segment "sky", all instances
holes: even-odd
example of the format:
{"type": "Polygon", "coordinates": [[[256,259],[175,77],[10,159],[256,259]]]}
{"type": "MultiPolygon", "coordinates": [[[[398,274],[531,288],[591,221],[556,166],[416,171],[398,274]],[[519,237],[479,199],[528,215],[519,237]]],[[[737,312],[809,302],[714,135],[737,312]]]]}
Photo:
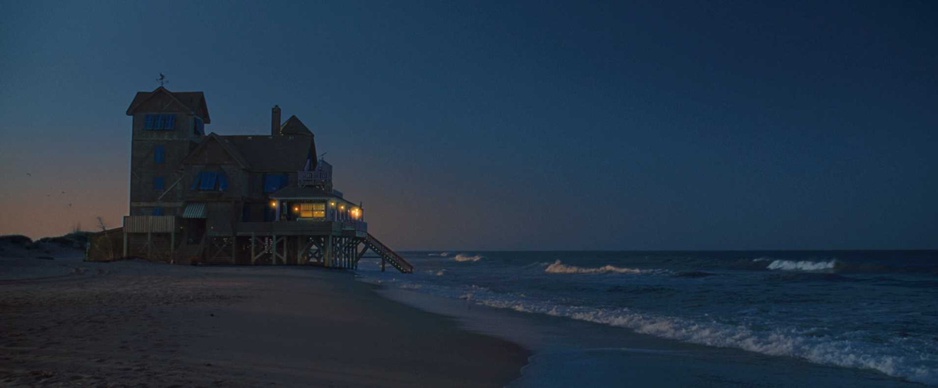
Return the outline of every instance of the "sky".
{"type": "Polygon", "coordinates": [[[938,248],[938,22],[938,4],[930,1],[734,1],[622,2],[200,1],[0,2],[0,234],[24,234],[35,238],[98,228],[97,216],[114,228],[128,211],[130,117],[124,113],[136,92],[154,90],[158,74],[166,74],[171,91],[204,91],[212,120],[205,130],[222,134],[267,133],[272,105],[280,105],[285,118],[295,114],[315,133],[319,152],[334,166],[336,187],[363,204],[370,231],[395,249],[557,250],[930,249],[938,248]]]}

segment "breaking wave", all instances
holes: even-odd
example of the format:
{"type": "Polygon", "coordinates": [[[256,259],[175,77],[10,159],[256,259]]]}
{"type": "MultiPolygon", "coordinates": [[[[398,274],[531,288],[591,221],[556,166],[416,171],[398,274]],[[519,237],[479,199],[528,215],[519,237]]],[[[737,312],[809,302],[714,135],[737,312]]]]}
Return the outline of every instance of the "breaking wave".
{"type": "Polygon", "coordinates": [[[791,330],[777,329],[758,331],[743,325],[735,325],[716,322],[701,322],[688,319],[641,313],[625,308],[609,309],[522,301],[496,297],[491,299],[475,293],[473,302],[491,307],[515,310],[519,312],[543,314],[631,329],[636,332],[680,341],[718,347],[735,348],[768,355],[801,358],[818,364],[833,365],[843,367],[875,370],[892,376],[930,385],[938,384],[938,372],[920,362],[926,359],[913,355],[899,355],[884,347],[868,343],[814,335],[810,331],[802,332],[791,330]]]}
{"type": "Polygon", "coordinates": [[[559,259],[553,263],[547,266],[544,272],[558,274],[602,274],[609,273],[632,274],[639,274],[648,272],[644,270],[622,267],[618,267],[610,265],[606,265],[601,267],[592,268],[588,267],[581,267],[563,264],[559,259]]]}
{"type": "Polygon", "coordinates": [[[472,256],[464,254],[458,254],[453,258],[457,262],[477,262],[484,258],[480,255],[472,255],[472,256]]]}
{"type": "Polygon", "coordinates": [[[829,271],[834,270],[837,263],[836,260],[813,262],[815,261],[801,261],[779,260],[773,260],[766,268],[770,270],[795,271],[817,272],[820,271],[829,271]]]}

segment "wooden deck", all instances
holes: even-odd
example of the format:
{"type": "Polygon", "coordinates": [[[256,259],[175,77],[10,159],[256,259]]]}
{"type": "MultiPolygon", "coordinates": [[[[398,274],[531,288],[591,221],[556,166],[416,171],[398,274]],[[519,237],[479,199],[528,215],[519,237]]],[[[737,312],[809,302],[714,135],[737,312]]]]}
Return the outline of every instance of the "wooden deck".
{"type": "Polygon", "coordinates": [[[276,265],[315,265],[333,268],[355,269],[364,253],[370,249],[382,257],[382,271],[387,263],[403,273],[412,273],[415,268],[402,257],[367,232],[367,223],[358,221],[317,221],[305,220],[262,222],[238,222],[223,230],[210,228],[200,235],[200,241],[188,241],[186,227],[188,219],[172,216],[126,216],[124,220],[124,256],[132,255],[178,263],[198,262],[208,264],[276,265]],[[142,247],[130,253],[126,247],[130,245],[142,247]],[[133,240],[136,244],[127,244],[133,240]]]}

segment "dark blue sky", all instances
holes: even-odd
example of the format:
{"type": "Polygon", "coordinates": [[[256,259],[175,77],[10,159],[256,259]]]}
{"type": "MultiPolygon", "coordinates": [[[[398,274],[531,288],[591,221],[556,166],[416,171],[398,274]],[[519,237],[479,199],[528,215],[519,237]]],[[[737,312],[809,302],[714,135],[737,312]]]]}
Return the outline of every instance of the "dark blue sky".
{"type": "Polygon", "coordinates": [[[399,249],[763,249],[938,248],[938,5],[932,2],[695,2],[591,4],[580,3],[424,2],[15,2],[0,0],[0,232],[41,236],[66,232],[79,223],[88,230],[100,214],[113,227],[126,212],[130,118],[123,114],[136,91],[155,89],[158,72],[168,75],[170,91],[204,90],[213,119],[207,130],[223,134],[265,133],[273,104],[301,118],[316,134],[318,147],[335,166],[337,186],[351,199],[363,201],[372,232],[399,249]]]}

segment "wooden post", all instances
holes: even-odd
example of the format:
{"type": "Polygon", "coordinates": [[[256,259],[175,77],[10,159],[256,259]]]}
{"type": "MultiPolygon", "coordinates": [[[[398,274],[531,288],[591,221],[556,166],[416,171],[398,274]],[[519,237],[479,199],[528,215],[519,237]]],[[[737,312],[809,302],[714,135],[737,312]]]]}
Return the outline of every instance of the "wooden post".
{"type": "MultiPolygon", "coordinates": [[[[128,236],[126,230],[126,225],[123,231],[123,257],[127,257],[128,255],[128,236]]],[[[115,258],[108,258],[113,260],[115,258]]]]}
{"type": "Polygon", "coordinates": [[[297,265],[301,265],[303,260],[304,255],[303,257],[304,236],[297,236],[296,239],[297,244],[296,245],[297,249],[296,253],[296,257],[297,265]]]}
{"type": "Polygon", "coordinates": [[[325,239],[326,239],[326,245],[324,255],[324,263],[325,267],[333,267],[332,259],[333,261],[333,246],[332,248],[333,239],[331,235],[327,235],[325,239]]]}
{"type": "Polygon", "coordinates": [[[367,244],[362,244],[364,245],[360,252],[358,254],[355,261],[356,261],[356,268],[358,263],[366,252],[367,252],[368,249],[367,244]]]}
{"type": "Polygon", "coordinates": [[[152,234],[151,229],[149,224],[147,227],[147,260],[151,260],[152,258],[152,234]]]}
{"type": "Polygon", "coordinates": [[[175,258],[174,254],[175,250],[175,224],[172,232],[170,236],[171,237],[170,254],[170,263],[174,264],[175,262],[175,258]]]}
{"type": "Polygon", "coordinates": [[[232,257],[232,265],[237,264],[237,236],[233,234],[232,239],[232,253],[231,251],[232,257]]]}

